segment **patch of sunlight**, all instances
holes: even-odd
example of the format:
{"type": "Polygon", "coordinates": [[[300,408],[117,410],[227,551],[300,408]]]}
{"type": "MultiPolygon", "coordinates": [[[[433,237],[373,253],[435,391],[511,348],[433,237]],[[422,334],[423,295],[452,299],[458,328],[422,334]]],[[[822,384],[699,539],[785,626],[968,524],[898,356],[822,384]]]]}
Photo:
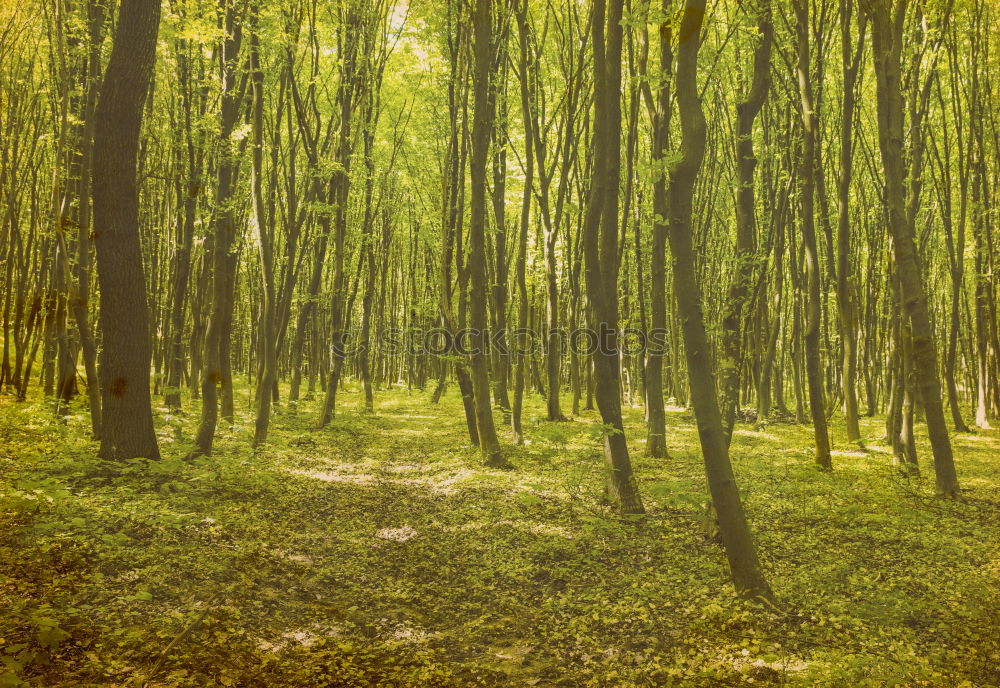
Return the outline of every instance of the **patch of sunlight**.
{"type": "Polygon", "coordinates": [[[669,404],[665,405],[665,412],[676,413],[683,413],[689,411],[688,407],[681,406],[669,404]]]}
{"type": "Polygon", "coordinates": [[[315,565],[315,561],[307,555],[298,553],[292,553],[282,550],[274,550],[274,554],[287,560],[305,566],[310,567],[315,565]]]}
{"type": "Polygon", "coordinates": [[[960,436],[962,441],[981,442],[995,442],[997,438],[990,435],[978,434],[964,434],[960,436]]]}
{"type": "Polygon", "coordinates": [[[536,523],[529,526],[529,531],[537,535],[542,535],[558,537],[570,540],[575,537],[570,530],[564,527],[550,525],[542,523],[536,523]]]}
{"type": "Polygon", "coordinates": [[[865,452],[857,451],[835,450],[831,450],[831,455],[833,456],[855,458],[863,458],[867,455],[865,452]]]}
{"type": "Polygon", "coordinates": [[[317,623],[307,626],[289,630],[280,634],[279,639],[273,642],[265,639],[258,640],[257,644],[258,648],[266,651],[277,652],[292,644],[307,648],[317,644],[322,638],[342,635],[339,630],[331,626],[317,623]]]}
{"type": "Polygon", "coordinates": [[[415,414],[398,414],[396,417],[400,419],[406,419],[404,420],[415,419],[435,419],[438,417],[433,415],[415,414]]]}
{"type": "Polygon", "coordinates": [[[459,489],[461,483],[468,482],[476,476],[476,471],[467,468],[463,468],[443,478],[436,478],[432,476],[422,478],[402,480],[398,482],[413,486],[419,486],[428,487],[437,494],[444,495],[454,494],[459,489]]]}
{"type": "Polygon", "coordinates": [[[739,436],[763,439],[770,441],[779,442],[781,441],[779,437],[771,433],[760,431],[755,431],[743,429],[734,429],[733,434],[739,436]]]}
{"type": "Polygon", "coordinates": [[[335,482],[348,483],[360,485],[369,485],[376,481],[373,476],[366,474],[353,474],[337,473],[325,471],[316,471],[297,469],[293,469],[288,472],[295,474],[312,478],[326,482],[335,482]]]}
{"type": "Polygon", "coordinates": [[[429,635],[427,631],[411,626],[405,623],[401,623],[392,630],[389,634],[389,638],[393,641],[401,644],[410,645],[427,642],[429,635]]]}
{"type": "Polygon", "coordinates": [[[384,528],[377,531],[374,535],[378,539],[397,542],[401,543],[406,542],[416,537],[418,533],[415,529],[408,525],[404,525],[398,528],[384,528]]]}
{"type": "Polygon", "coordinates": [[[809,667],[808,663],[795,659],[791,659],[784,662],[772,661],[767,661],[761,658],[751,658],[749,649],[744,648],[739,656],[728,655],[727,660],[731,663],[734,668],[742,673],[766,668],[778,673],[787,672],[798,672],[803,671],[809,667]]]}

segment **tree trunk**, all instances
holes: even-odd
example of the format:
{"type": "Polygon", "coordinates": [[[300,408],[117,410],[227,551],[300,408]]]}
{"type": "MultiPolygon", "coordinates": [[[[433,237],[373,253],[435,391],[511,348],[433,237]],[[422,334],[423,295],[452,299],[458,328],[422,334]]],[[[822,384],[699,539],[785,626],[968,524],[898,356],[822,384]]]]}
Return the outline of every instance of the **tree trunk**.
{"type": "Polygon", "coordinates": [[[228,360],[228,331],[231,320],[231,299],[227,297],[232,289],[230,284],[234,279],[230,254],[236,231],[232,202],[238,169],[235,150],[229,141],[239,113],[240,94],[235,83],[235,62],[239,54],[242,37],[241,22],[237,20],[235,6],[231,3],[226,6],[223,28],[225,32],[221,59],[222,97],[219,140],[223,146],[218,165],[211,256],[206,252],[204,260],[211,261],[211,309],[204,339],[203,371],[201,377],[202,412],[196,437],[194,454],[211,454],[219,413],[219,391],[222,386],[224,402],[226,384],[232,382],[228,360]]]}
{"type": "Polygon", "coordinates": [[[747,306],[750,287],[755,279],[756,231],[754,173],[757,163],[753,147],[753,128],[754,122],[764,103],[770,86],[770,54],[773,37],[769,0],[759,0],[759,6],[755,8],[759,34],[753,54],[753,73],[751,85],[745,99],[737,104],[736,153],[737,182],[736,223],[736,256],[722,324],[721,381],[721,410],[726,441],[730,442],[738,404],[741,379],[740,371],[743,355],[741,344],[743,324],[747,319],[747,306]]]}
{"type": "Polygon", "coordinates": [[[829,471],[832,467],[828,430],[825,413],[825,404],[820,354],[821,298],[819,263],[815,231],[814,212],[814,193],[816,162],[816,114],[814,110],[809,72],[809,33],[808,0],[795,0],[796,26],[798,37],[798,53],[797,71],[803,123],[803,139],[801,169],[801,218],[807,286],[804,352],[810,409],[815,434],[816,462],[821,469],[829,471]]]}
{"type": "MultiPolygon", "coordinates": [[[[674,259],[674,284],[682,326],[691,394],[712,502],[718,515],[719,527],[736,590],[741,594],[770,598],[771,591],[763,575],[732,471],[717,395],[701,301],[701,289],[696,275],[692,228],[692,199],[695,181],[705,153],[706,125],[699,98],[696,77],[701,25],[705,12],[705,0],[686,0],[678,37],[676,86],[681,128],[681,158],[670,171],[670,244],[674,259]]],[[[660,40],[670,40],[668,29],[660,40]]]]}
{"type": "Polygon", "coordinates": [[[842,43],[843,89],[840,131],[840,167],[838,181],[838,217],[836,282],[838,311],[843,349],[842,374],[842,385],[847,436],[849,442],[862,443],[858,421],[857,380],[857,340],[858,336],[857,309],[854,299],[850,255],[850,225],[849,210],[850,188],[853,163],[853,126],[856,96],[856,84],[864,43],[864,22],[859,22],[860,27],[857,46],[852,57],[850,40],[851,30],[852,0],[841,0],[841,33],[842,43]]]}
{"type": "Polygon", "coordinates": [[[100,457],[116,461],[136,457],[156,459],[160,456],[151,413],[150,377],[151,346],[146,288],[139,233],[138,192],[136,173],[138,143],[143,117],[143,106],[152,77],[160,12],[159,0],[122,0],[117,30],[95,113],[93,183],[94,231],[100,295],[100,324],[103,335],[100,369],[103,416],[100,457]]]}
{"type": "Polygon", "coordinates": [[[528,86],[529,54],[526,16],[528,0],[523,0],[518,5],[520,90],[523,120],[525,129],[524,185],[522,200],[515,269],[518,294],[518,323],[514,338],[516,367],[514,379],[514,392],[512,406],[511,425],[515,443],[522,444],[524,440],[522,424],[522,409],[529,357],[527,332],[529,303],[526,282],[526,261],[528,236],[530,223],[532,188],[534,177],[533,139],[531,130],[530,107],[530,97],[528,86]]]}
{"type": "Polygon", "coordinates": [[[470,312],[471,343],[470,365],[475,404],[477,428],[484,464],[496,468],[507,468],[511,467],[502,454],[493,419],[489,378],[487,345],[488,337],[485,227],[486,221],[486,172],[493,117],[489,95],[489,87],[492,59],[491,20],[493,0],[476,0],[473,19],[475,64],[474,85],[474,115],[470,163],[471,181],[471,211],[469,237],[470,245],[469,264],[471,293],[470,312]]]}
{"type": "MultiPolygon", "coordinates": [[[[653,457],[665,457],[667,453],[666,442],[665,411],[663,392],[663,358],[666,352],[666,258],[669,208],[668,204],[667,173],[664,168],[653,180],[653,219],[650,265],[650,334],[645,365],[647,412],[647,453],[653,457]]],[[[652,122],[652,158],[657,164],[656,170],[664,165],[669,138],[669,126],[673,102],[667,84],[657,90],[655,105],[647,102],[652,122]]],[[[671,43],[661,35],[659,63],[660,73],[665,77],[671,77],[673,69],[673,56],[671,43]]],[[[652,94],[647,94],[647,100],[652,100],[652,94]]]]}
{"type": "Polygon", "coordinates": [[[910,322],[913,342],[913,354],[918,386],[923,403],[935,462],[936,489],[939,496],[956,497],[959,490],[950,441],[941,401],[936,349],[914,236],[908,229],[904,207],[903,122],[900,57],[907,0],[899,0],[891,7],[884,3],[866,0],[873,27],[873,44],[876,79],[879,141],[884,170],[889,214],[889,225],[902,294],[903,309],[910,322]]]}
{"type": "Polygon", "coordinates": [[[257,404],[253,447],[263,445],[267,437],[272,399],[272,389],[277,382],[276,301],[274,269],[273,228],[268,225],[269,220],[265,208],[262,189],[263,161],[263,134],[264,78],[260,55],[259,36],[259,6],[255,4],[250,8],[251,32],[250,38],[251,124],[252,133],[251,174],[252,218],[260,263],[262,295],[260,325],[258,338],[261,361],[260,384],[257,391],[257,404]]]}
{"type": "Polygon", "coordinates": [[[591,194],[583,229],[587,289],[592,306],[592,326],[598,338],[598,351],[593,355],[596,401],[606,428],[605,456],[609,469],[608,497],[626,514],[643,514],[644,509],[633,470],[623,428],[619,387],[618,310],[618,187],[620,168],[620,144],[621,122],[620,101],[622,50],[622,0],[612,0],[605,20],[605,0],[595,0],[592,21],[592,37],[594,56],[594,100],[595,122],[593,139],[594,153],[591,194]]]}

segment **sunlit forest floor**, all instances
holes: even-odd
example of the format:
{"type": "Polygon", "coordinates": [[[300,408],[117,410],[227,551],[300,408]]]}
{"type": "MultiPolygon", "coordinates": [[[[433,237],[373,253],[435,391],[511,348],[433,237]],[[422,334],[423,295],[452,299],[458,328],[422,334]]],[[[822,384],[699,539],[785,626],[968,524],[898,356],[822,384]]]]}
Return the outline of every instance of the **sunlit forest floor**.
{"type": "Polygon", "coordinates": [[[736,599],[706,506],[704,477],[692,414],[677,408],[668,414],[670,459],[644,458],[642,409],[628,409],[627,428],[649,517],[641,524],[620,521],[601,501],[604,477],[595,412],[566,423],[541,423],[542,400],[531,397],[525,415],[528,445],[506,449],[516,471],[484,470],[468,440],[455,386],[434,406],[428,392],[380,392],[375,415],[360,414],[361,393],[342,392],[333,427],[315,431],[316,401],[280,410],[265,449],[250,450],[252,427],[247,391],[240,390],[238,427],[223,429],[213,458],[185,461],[198,411],[172,416],[157,410],[163,460],[115,465],[96,460],[83,409],[61,426],[39,402],[0,404],[0,686],[407,686],[997,686],[1000,677],[1000,432],[954,436],[963,500],[935,500],[927,437],[918,436],[924,479],[905,478],[890,465],[880,419],[864,420],[867,453],[846,445],[842,426],[833,426],[835,472],[824,475],[813,467],[810,429],[794,425],[738,426],[733,452],[735,470],[779,608],[736,599]]]}

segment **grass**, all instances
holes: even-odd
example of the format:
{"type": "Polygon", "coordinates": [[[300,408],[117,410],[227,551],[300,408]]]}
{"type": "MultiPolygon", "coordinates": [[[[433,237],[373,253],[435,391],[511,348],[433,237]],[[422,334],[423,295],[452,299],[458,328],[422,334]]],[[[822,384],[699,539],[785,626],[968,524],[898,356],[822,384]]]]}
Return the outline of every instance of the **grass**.
{"type": "Polygon", "coordinates": [[[315,430],[318,401],[280,409],[265,448],[250,450],[252,423],[246,389],[240,390],[237,426],[221,428],[213,457],[185,462],[197,412],[173,416],[156,409],[163,460],[110,464],[96,459],[83,411],[58,425],[41,403],[0,403],[0,686],[863,686],[1000,686],[1000,436],[996,431],[953,436],[963,499],[936,500],[927,437],[917,436],[924,478],[906,478],[879,446],[881,420],[863,419],[868,452],[849,447],[834,421],[835,470],[828,474],[813,468],[810,429],[796,425],[738,426],[731,455],[762,560],[781,608],[736,599],[708,512],[704,475],[691,412],[668,412],[668,459],[645,458],[642,409],[627,409],[627,432],[649,517],[641,524],[622,522],[601,502],[604,471],[596,413],[588,412],[568,423],[546,423],[541,399],[529,397],[524,418],[529,443],[513,448],[507,429],[501,439],[516,471],[486,470],[468,440],[455,387],[438,404],[429,404],[430,392],[380,392],[374,415],[363,415],[358,390],[341,393],[333,427],[315,430]]]}

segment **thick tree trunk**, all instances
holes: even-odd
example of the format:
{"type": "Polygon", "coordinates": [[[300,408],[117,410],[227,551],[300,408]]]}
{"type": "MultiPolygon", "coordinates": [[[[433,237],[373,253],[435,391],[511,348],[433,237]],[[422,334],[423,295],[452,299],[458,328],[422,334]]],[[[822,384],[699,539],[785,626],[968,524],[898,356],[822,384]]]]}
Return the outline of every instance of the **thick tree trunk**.
{"type": "Polygon", "coordinates": [[[100,323],[103,339],[100,366],[103,417],[100,454],[104,459],[160,458],[151,412],[150,377],[151,350],[148,307],[139,233],[138,195],[136,172],[138,141],[143,119],[143,106],[152,77],[160,12],[160,0],[122,0],[117,29],[95,114],[93,182],[94,232],[100,293],[100,323]]]}

